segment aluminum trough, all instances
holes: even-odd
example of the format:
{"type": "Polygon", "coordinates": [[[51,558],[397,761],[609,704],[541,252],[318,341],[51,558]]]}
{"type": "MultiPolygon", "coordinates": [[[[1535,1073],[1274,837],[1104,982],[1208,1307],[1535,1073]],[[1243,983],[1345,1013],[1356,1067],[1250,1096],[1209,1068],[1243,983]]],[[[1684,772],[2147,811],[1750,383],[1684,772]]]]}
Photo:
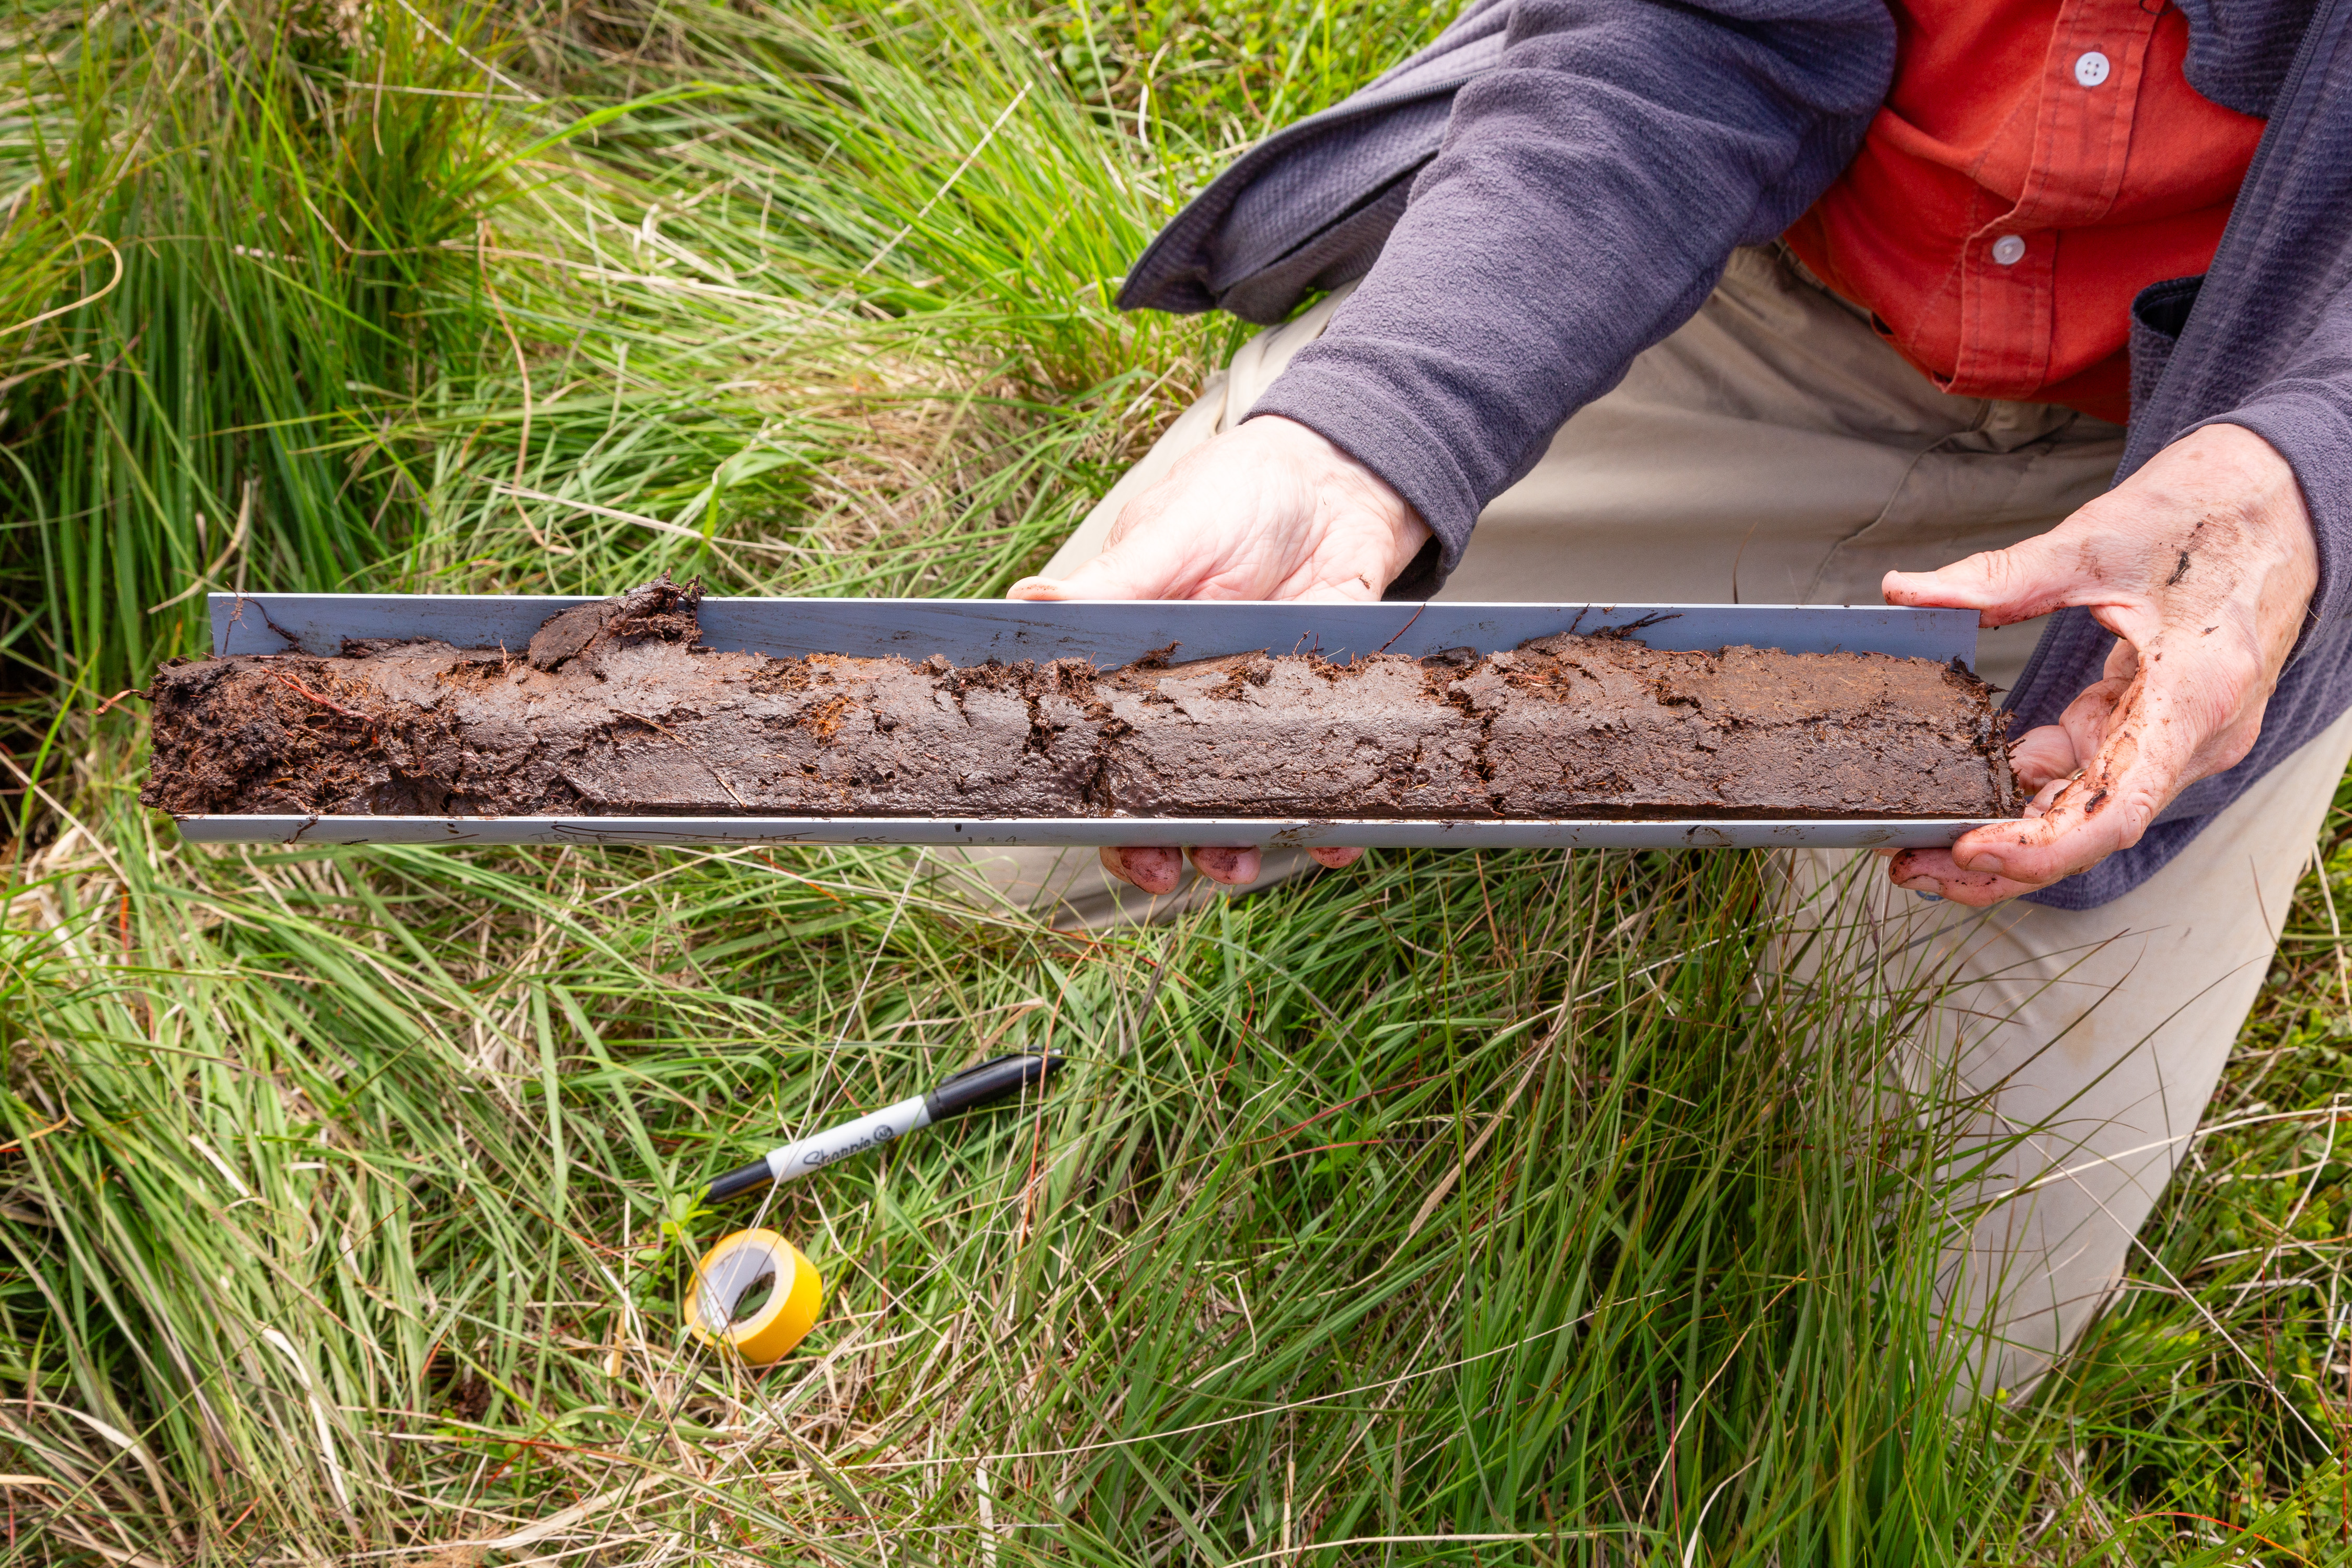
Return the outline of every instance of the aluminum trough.
{"type": "MultiPolygon", "coordinates": [[[[1339,605],[1159,602],[1012,603],[1005,600],[708,598],[699,610],[705,643],[722,651],[923,658],[938,653],[959,664],[1081,657],[1107,668],[1174,644],[1179,660],[1264,649],[1342,658],[1385,651],[1420,658],[1458,647],[1486,654],[1551,633],[1633,627],[1640,641],[1662,649],[1711,649],[1738,643],[1796,652],[1867,651],[1974,664],[1977,618],[1971,611],[1838,606],[1531,605],[1464,602],[1339,605]]],[[[1500,820],[679,816],[314,816],[203,814],[179,817],[183,836],[196,842],[475,845],[547,843],[690,845],[817,844],[1085,847],[1183,843],[1391,847],[1909,847],[1947,846],[1983,819],[1500,820]]],[[[345,638],[438,638],[460,647],[522,648],[547,616],[586,600],[555,596],[296,595],[211,595],[216,654],[336,653],[345,638]]]]}

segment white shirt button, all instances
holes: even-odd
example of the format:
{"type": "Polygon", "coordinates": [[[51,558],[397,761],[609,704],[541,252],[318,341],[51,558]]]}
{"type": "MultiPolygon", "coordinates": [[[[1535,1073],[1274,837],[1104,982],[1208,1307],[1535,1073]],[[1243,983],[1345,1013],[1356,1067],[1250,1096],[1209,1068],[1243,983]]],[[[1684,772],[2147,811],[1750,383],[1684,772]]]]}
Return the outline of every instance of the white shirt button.
{"type": "Polygon", "coordinates": [[[2023,237],[2014,235],[2005,235],[1997,239],[1991,248],[1992,258],[2000,265],[2006,267],[2014,265],[2024,257],[2027,247],[2023,237]]]}
{"type": "Polygon", "coordinates": [[[2079,85],[2085,89],[2095,89],[2107,79],[2111,70],[2111,63],[2105,54],[2096,50],[2090,50],[2081,55],[2074,64],[2074,75],[2079,85]]]}

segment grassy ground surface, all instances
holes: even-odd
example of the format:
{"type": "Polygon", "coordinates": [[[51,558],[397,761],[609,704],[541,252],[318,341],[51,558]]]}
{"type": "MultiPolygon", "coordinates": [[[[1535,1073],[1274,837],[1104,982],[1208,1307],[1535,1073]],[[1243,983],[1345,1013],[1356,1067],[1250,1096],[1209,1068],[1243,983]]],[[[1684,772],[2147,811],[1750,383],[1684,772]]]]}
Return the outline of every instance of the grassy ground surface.
{"type": "Polygon", "coordinates": [[[1117,317],[1107,298],[1141,240],[1237,146],[1365,78],[1434,25],[1428,7],[969,5],[614,0],[530,12],[408,0],[126,7],[22,0],[7,16],[0,116],[0,621],[10,836],[0,954],[0,1561],[87,1563],[1281,1563],[2343,1562],[2352,1495],[2342,1100],[2352,988],[2337,914],[2352,885],[2352,799],[2342,803],[2203,1141],[2146,1235],[2132,1289],[2029,1406],[1951,1418],[1922,1307],[1935,1147],[1917,1126],[1868,1111],[1885,1040],[1850,998],[1758,987],[1759,867],[1736,855],[1391,855],[1153,930],[1090,941],[975,913],[950,875],[900,853],[199,849],[139,807],[140,707],[101,702],[197,641],[200,594],[235,586],[612,591],[665,567],[730,591],[992,595],[1044,555],[1234,341],[1229,323],[1117,317]],[[1077,1063],[1060,1093],[792,1187],[770,1215],[824,1271],[828,1316],[797,1356],[748,1373],[696,1351],[677,1321],[686,1261],[743,1215],[697,1212],[692,1193],[787,1129],[890,1099],[986,1051],[1052,1047],[1077,1063]]]}

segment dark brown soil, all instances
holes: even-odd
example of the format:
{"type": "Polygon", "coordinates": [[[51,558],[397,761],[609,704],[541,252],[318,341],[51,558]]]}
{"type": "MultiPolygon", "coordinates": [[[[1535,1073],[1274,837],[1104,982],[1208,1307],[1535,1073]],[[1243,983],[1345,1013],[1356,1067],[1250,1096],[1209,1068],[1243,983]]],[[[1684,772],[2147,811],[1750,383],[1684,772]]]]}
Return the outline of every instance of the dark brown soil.
{"type": "Polygon", "coordinates": [[[428,642],[348,645],[341,657],[243,656],[167,666],[154,682],[153,766],[142,800],[176,814],[803,816],[1377,817],[1999,816],[2015,810],[2000,725],[1984,685],[1955,668],[1872,654],[1797,655],[1735,647],[1713,654],[1656,651],[1630,641],[1558,636],[1486,658],[1375,656],[1348,664],[1255,653],[1177,665],[1148,660],[1104,673],[1081,661],[950,668],[946,661],[718,653],[697,645],[696,588],[662,582],[551,618],[521,657],[428,642]]]}

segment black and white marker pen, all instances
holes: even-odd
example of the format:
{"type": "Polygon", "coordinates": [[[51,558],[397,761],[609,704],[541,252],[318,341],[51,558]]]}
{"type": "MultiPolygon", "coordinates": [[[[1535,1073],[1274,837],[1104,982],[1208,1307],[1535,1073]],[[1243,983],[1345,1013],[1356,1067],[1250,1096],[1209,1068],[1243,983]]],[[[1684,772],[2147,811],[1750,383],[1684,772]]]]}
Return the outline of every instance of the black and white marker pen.
{"type": "Polygon", "coordinates": [[[763,1185],[794,1179],[849,1156],[887,1144],[915,1131],[1033,1087],[1062,1067],[1064,1059],[1048,1054],[998,1057],[959,1072],[929,1091],[774,1150],[763,1159],[720,1176],[708,1188],[706,1202],[731,1197],[763,1185]]]}

